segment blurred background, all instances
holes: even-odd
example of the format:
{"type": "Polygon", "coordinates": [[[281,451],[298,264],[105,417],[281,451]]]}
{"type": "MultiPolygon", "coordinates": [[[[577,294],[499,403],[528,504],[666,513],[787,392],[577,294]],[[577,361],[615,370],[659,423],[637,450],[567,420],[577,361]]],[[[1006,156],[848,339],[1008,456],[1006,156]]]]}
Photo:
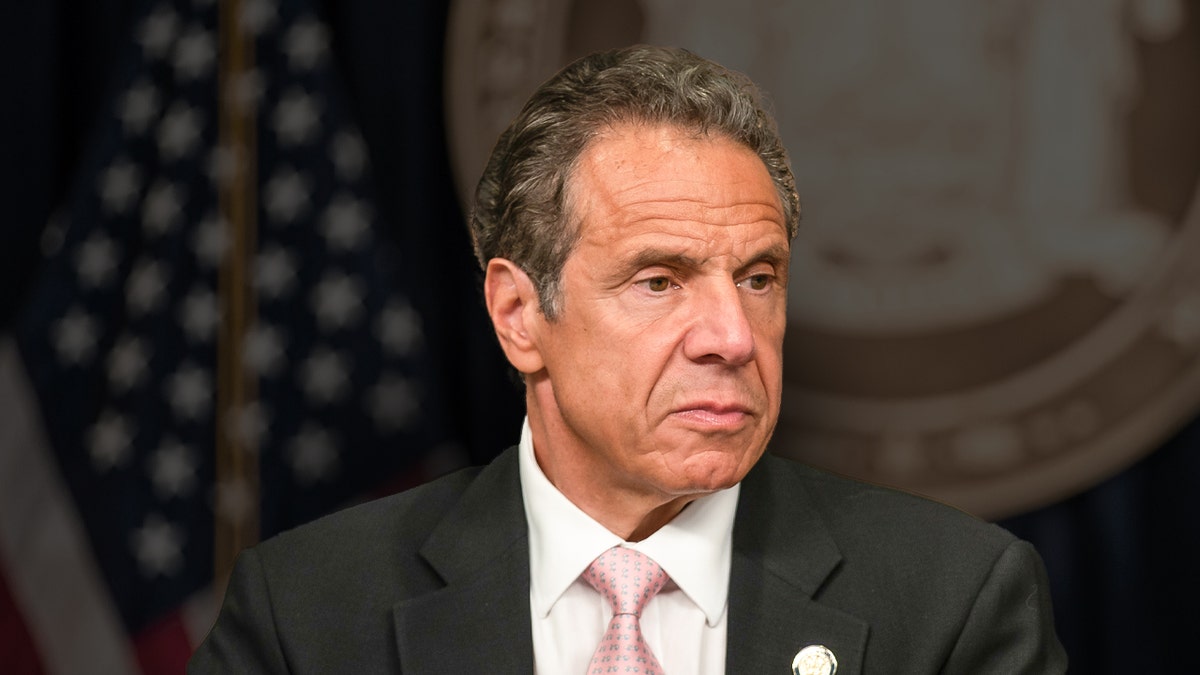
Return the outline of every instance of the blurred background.
{"type": "Polygon", "coordinates": [[[792,158],[805,213],[792,264],[783,415],[771,450],[843,473],[924,493],[1004,525],[1037,546],[1049,570],[1059,632],[1077,673],[1200,673],[1200,495],[1200,3],[1195,0],[991,0],[683,2],[679,0],[413,0],[49,0],[0,8],[3,50],[3,218],[0,280],[0,673],[178,673],[213,621],[229,565],[242,547],[336,509],[411,486],[462,465],[485,462],[516,441],[524,405],[485,318],[464,221],[469,193],[495,138],[532,89],[570,59],[595,49],[640,42],[680,45],[748,74],[766,90],[792,158]]]}

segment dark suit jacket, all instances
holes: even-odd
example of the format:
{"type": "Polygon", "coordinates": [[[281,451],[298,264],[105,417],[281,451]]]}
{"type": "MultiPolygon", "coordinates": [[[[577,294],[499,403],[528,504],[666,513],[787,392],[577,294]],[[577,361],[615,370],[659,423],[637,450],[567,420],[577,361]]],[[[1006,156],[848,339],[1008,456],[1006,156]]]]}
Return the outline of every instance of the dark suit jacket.
{"type": "MultiPolygon", "coordinates": [[[[827,646],[839,659],[838,675],[932,673],[999,674],[1064,672],[1066,659],[1054,635],[1045,571],[1034,549],[1001,529],[934,502],[830,475],[768,455],[744,479],[734,527],[728,626],[727,673],[788,675],[793,655],[809,643],[827,646]]],[[[515,447],[484,468],[463,471],[398,495],[358,506],[281,535],[241,554],[219,620],[190,663],[189,673],[532,673],[527,530],[520,493],[515,447]]]]}

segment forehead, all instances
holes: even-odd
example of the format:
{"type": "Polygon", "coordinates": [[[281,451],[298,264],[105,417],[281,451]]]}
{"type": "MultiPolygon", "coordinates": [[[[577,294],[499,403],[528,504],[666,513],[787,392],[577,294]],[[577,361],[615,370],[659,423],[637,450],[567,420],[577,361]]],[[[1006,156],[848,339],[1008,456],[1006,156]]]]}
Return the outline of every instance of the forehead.
{"type": "Polygon", "coordinates": [[[715,235],[722,227],[775,223],[786,234],[786,222],[777,191],[762,160],[751,149],[722,135],[706,135],[672,126],[624,125],[613,127],[591,142],[579,157],[567,195],[583,240],[625,234],[641,225],[691,232],[696,236],[715,235]]]}

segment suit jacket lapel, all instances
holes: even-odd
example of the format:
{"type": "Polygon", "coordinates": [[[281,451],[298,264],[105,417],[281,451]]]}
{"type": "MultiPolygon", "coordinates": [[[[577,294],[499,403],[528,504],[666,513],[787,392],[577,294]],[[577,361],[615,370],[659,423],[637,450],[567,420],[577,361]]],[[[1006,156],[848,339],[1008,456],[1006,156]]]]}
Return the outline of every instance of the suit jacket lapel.
{"type": "MultiPolygon", "coordinates": [[[[444,588],[398,603],[393,610],[402,672],[533,672],[527,527],[520,495],[516,448],[508,450],[481,472],[461,500],[432,533],[420,553],[446,584],[444,588]]],[[[787,463],[767,455],[744,480],[734,527],[726,664],[728,673],[787,673],[795,653],[808,644],[825,645],[838,657],[838,675],[859,674],[868,631],[866,622],[820,603],[819,590],[841,562],[841,556],[820,515],[816,504],[800,482],[787,478],[787,463]]]]}
{"type": "Polygon", "coordinates": [[[446,584],[445,588],[398,603],[393,610],[402,672],[533,672],[527,527],[520,494],[516,450],[512,447],[481,472],[459,502],[432,533],[420,553],[446,584]]]}
{"type": "Polygon", "coordinates": [[[819,514],[817,506],[800,481],[786,480],[790,468],[781,460],[767,455],[743,481],[734,528],[727,645],[727,673],[788,673],[793,658],[805,645],[824,645],[838,658],[838,675],[859,673],[868,631],[867,623],[813,599],[843,559],[819,514]]]}

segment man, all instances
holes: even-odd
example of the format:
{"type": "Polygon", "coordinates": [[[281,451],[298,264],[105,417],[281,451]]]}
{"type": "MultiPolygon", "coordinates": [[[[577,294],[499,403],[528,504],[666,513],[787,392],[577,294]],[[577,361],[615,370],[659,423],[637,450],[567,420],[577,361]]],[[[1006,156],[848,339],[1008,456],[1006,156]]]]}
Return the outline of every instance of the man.
{"type": "Polygon", "coordinates": [[[799,205],[782,143],[748,80],[682,50],[637,47],[584,57],[541,86],[500,139],[481,181],[472,225],[488,310],[504,353],[525,380],[528,415],[520,444],[484,468],[461,472],[405,493],[348,510],[272,539],[240,556],[218,623],[191,663],[191,672],[655,673],[1058,673],[1066,662],[1054,634],[1044,573],[1033,549],[1000,529],[938,504],[763,456],[779,412],[789,248],[799,220],[799,205]],[[616,572],[618,561],[628,561],[637,573],[616,572]],[[636,590],[626,599],[614,577],[636,590]]]}

